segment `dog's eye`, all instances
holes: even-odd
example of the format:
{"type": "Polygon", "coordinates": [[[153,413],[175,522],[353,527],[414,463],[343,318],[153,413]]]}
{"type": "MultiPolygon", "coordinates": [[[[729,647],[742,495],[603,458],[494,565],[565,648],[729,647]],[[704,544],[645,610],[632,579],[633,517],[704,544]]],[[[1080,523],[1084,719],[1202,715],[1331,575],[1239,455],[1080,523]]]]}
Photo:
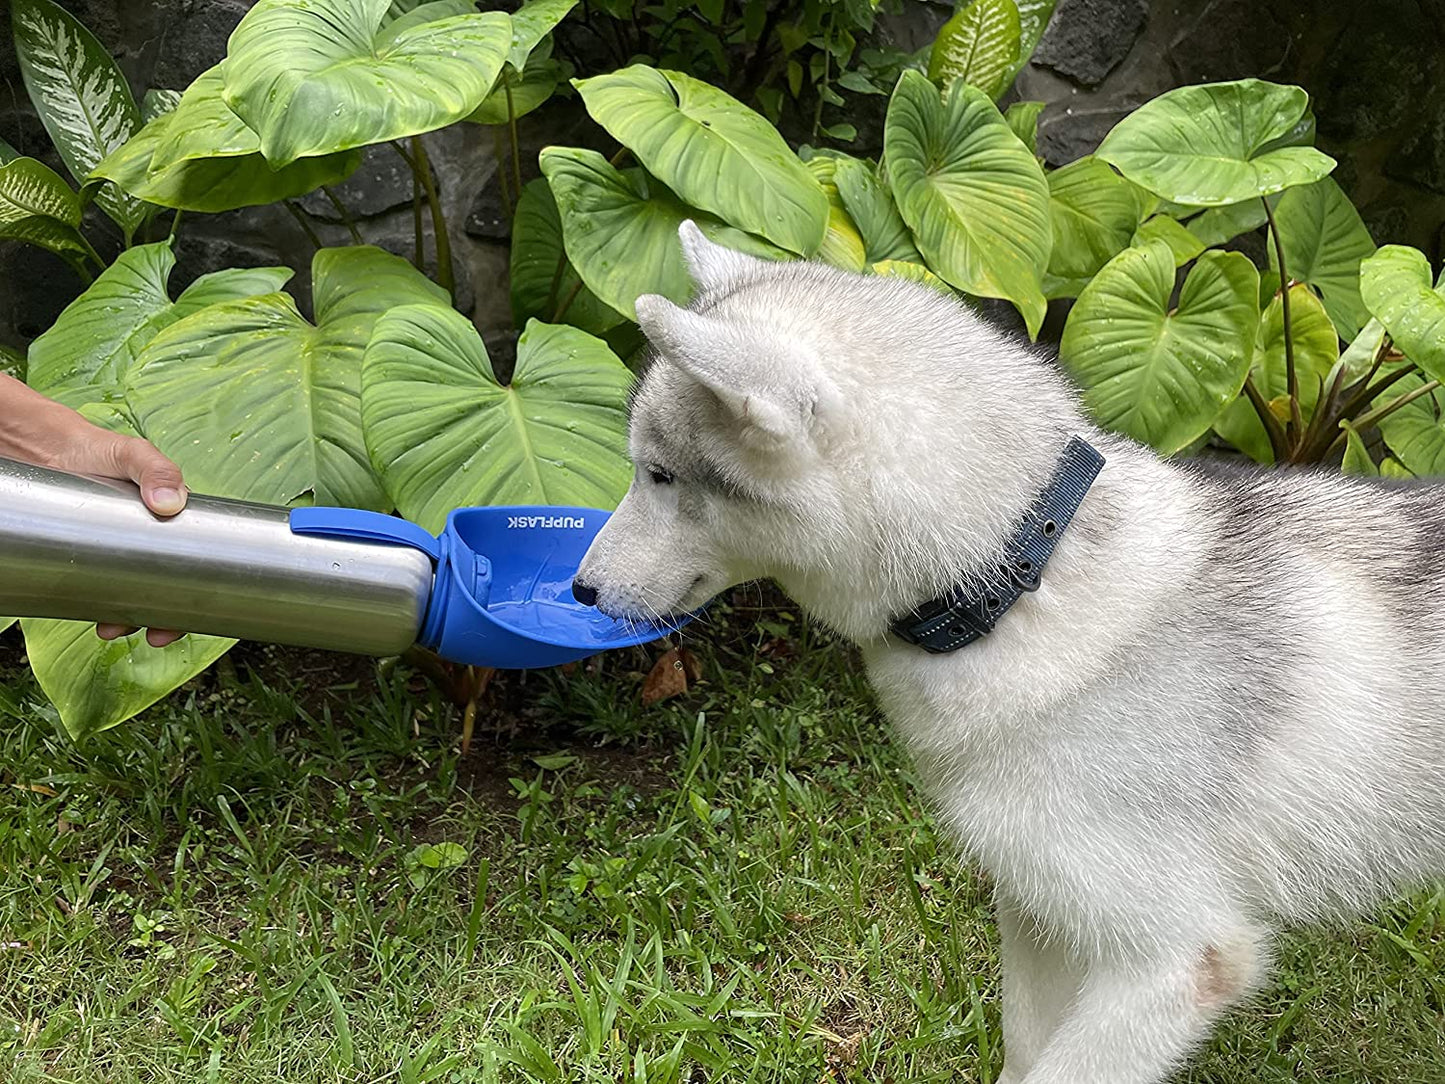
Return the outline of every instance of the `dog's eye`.
{"type": "Polygon", "coordinates": [[[672,483],[674,479],[672,474],[664,469],[655,465],[647,467],[647,472],[653,483],[660,485],[666,485],[672,483]]]}

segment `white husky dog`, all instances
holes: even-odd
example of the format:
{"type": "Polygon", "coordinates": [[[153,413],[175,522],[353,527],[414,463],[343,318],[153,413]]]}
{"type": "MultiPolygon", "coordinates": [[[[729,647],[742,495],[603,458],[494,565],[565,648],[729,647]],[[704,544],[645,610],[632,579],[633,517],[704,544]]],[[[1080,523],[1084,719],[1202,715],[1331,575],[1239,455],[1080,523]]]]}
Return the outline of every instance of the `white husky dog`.
{"type": "Polygon", "coordinates": [[[654,295],[637,299],[639,320],[657,354],[634,399],[630,437],[637,479],[581,564],[576,593],[615,617],[644,618],[693,610],[730,585],[766,576],[861,650],[882,704],[920,767],[944,825],[994,879],[1003,949],[1004,1084],[1153,1084],[1179,1065],[1224,1010],[1261,983],[1277,926],[1350,913],[1445,870],[1445,522],[1440,491],[1286,472],[1232,472],[1167,461],[1088,422],[1069,383],[1050,362],[938,292],[898,279],[856,276],[814,264],[761,262],[714,245],[688,222],[680,233],[698,297],[686,310],[654,295]],[[989,574],[1075,436],[1106,457],[1033,593],[1026,593],[989,634],[954,652],[933,654],[889,632],[898,615],[989,574]]]}

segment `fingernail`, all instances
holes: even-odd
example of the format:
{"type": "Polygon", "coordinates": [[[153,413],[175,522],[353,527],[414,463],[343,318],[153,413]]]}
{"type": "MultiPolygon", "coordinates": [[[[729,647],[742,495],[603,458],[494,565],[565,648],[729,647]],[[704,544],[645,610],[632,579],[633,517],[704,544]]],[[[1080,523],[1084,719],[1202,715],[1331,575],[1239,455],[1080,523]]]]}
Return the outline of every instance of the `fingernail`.
{"type": "Polygon", "coordinates": [[[153,491],[151,495],[151,502],[154,510],[163,514],[175,514],[183,509],[185,502],[184,497],[178,490],[170,488],[162,488],[153,491]]]}

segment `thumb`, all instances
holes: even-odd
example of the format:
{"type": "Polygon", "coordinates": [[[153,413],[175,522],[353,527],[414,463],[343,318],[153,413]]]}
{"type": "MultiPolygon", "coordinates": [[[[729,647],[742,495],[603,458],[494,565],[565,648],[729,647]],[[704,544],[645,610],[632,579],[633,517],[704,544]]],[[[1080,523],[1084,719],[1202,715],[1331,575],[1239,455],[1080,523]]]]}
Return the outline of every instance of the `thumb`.
{"type": "Polygon", "coordinates": [[[145,504],[157,515],[171,516],[181,511],[186,504],[187,494],[180,468],[151,444],[143,439],[129,437],[124,439],[116,450],[116,459],[121,473],[139,485],[145,504]]]}

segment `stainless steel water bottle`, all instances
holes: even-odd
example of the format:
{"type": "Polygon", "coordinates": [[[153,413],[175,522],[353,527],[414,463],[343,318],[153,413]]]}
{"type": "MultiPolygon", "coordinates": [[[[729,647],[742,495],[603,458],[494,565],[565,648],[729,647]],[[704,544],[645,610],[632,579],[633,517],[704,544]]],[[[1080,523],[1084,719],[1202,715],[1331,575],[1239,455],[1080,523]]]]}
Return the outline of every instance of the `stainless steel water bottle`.
{"type": "Polygon", "coordinates": [[[11,617],[56,617],[173,629],[291,645],[382,656],[400,653],[418,640],[433,585],[434,563],[426,553],[402,544],[294,533],[285,508],[193,495],[182,513],[165,520],[144,507],[135,485],[84,478],[0,459],[0,615],[11,617]]]}

